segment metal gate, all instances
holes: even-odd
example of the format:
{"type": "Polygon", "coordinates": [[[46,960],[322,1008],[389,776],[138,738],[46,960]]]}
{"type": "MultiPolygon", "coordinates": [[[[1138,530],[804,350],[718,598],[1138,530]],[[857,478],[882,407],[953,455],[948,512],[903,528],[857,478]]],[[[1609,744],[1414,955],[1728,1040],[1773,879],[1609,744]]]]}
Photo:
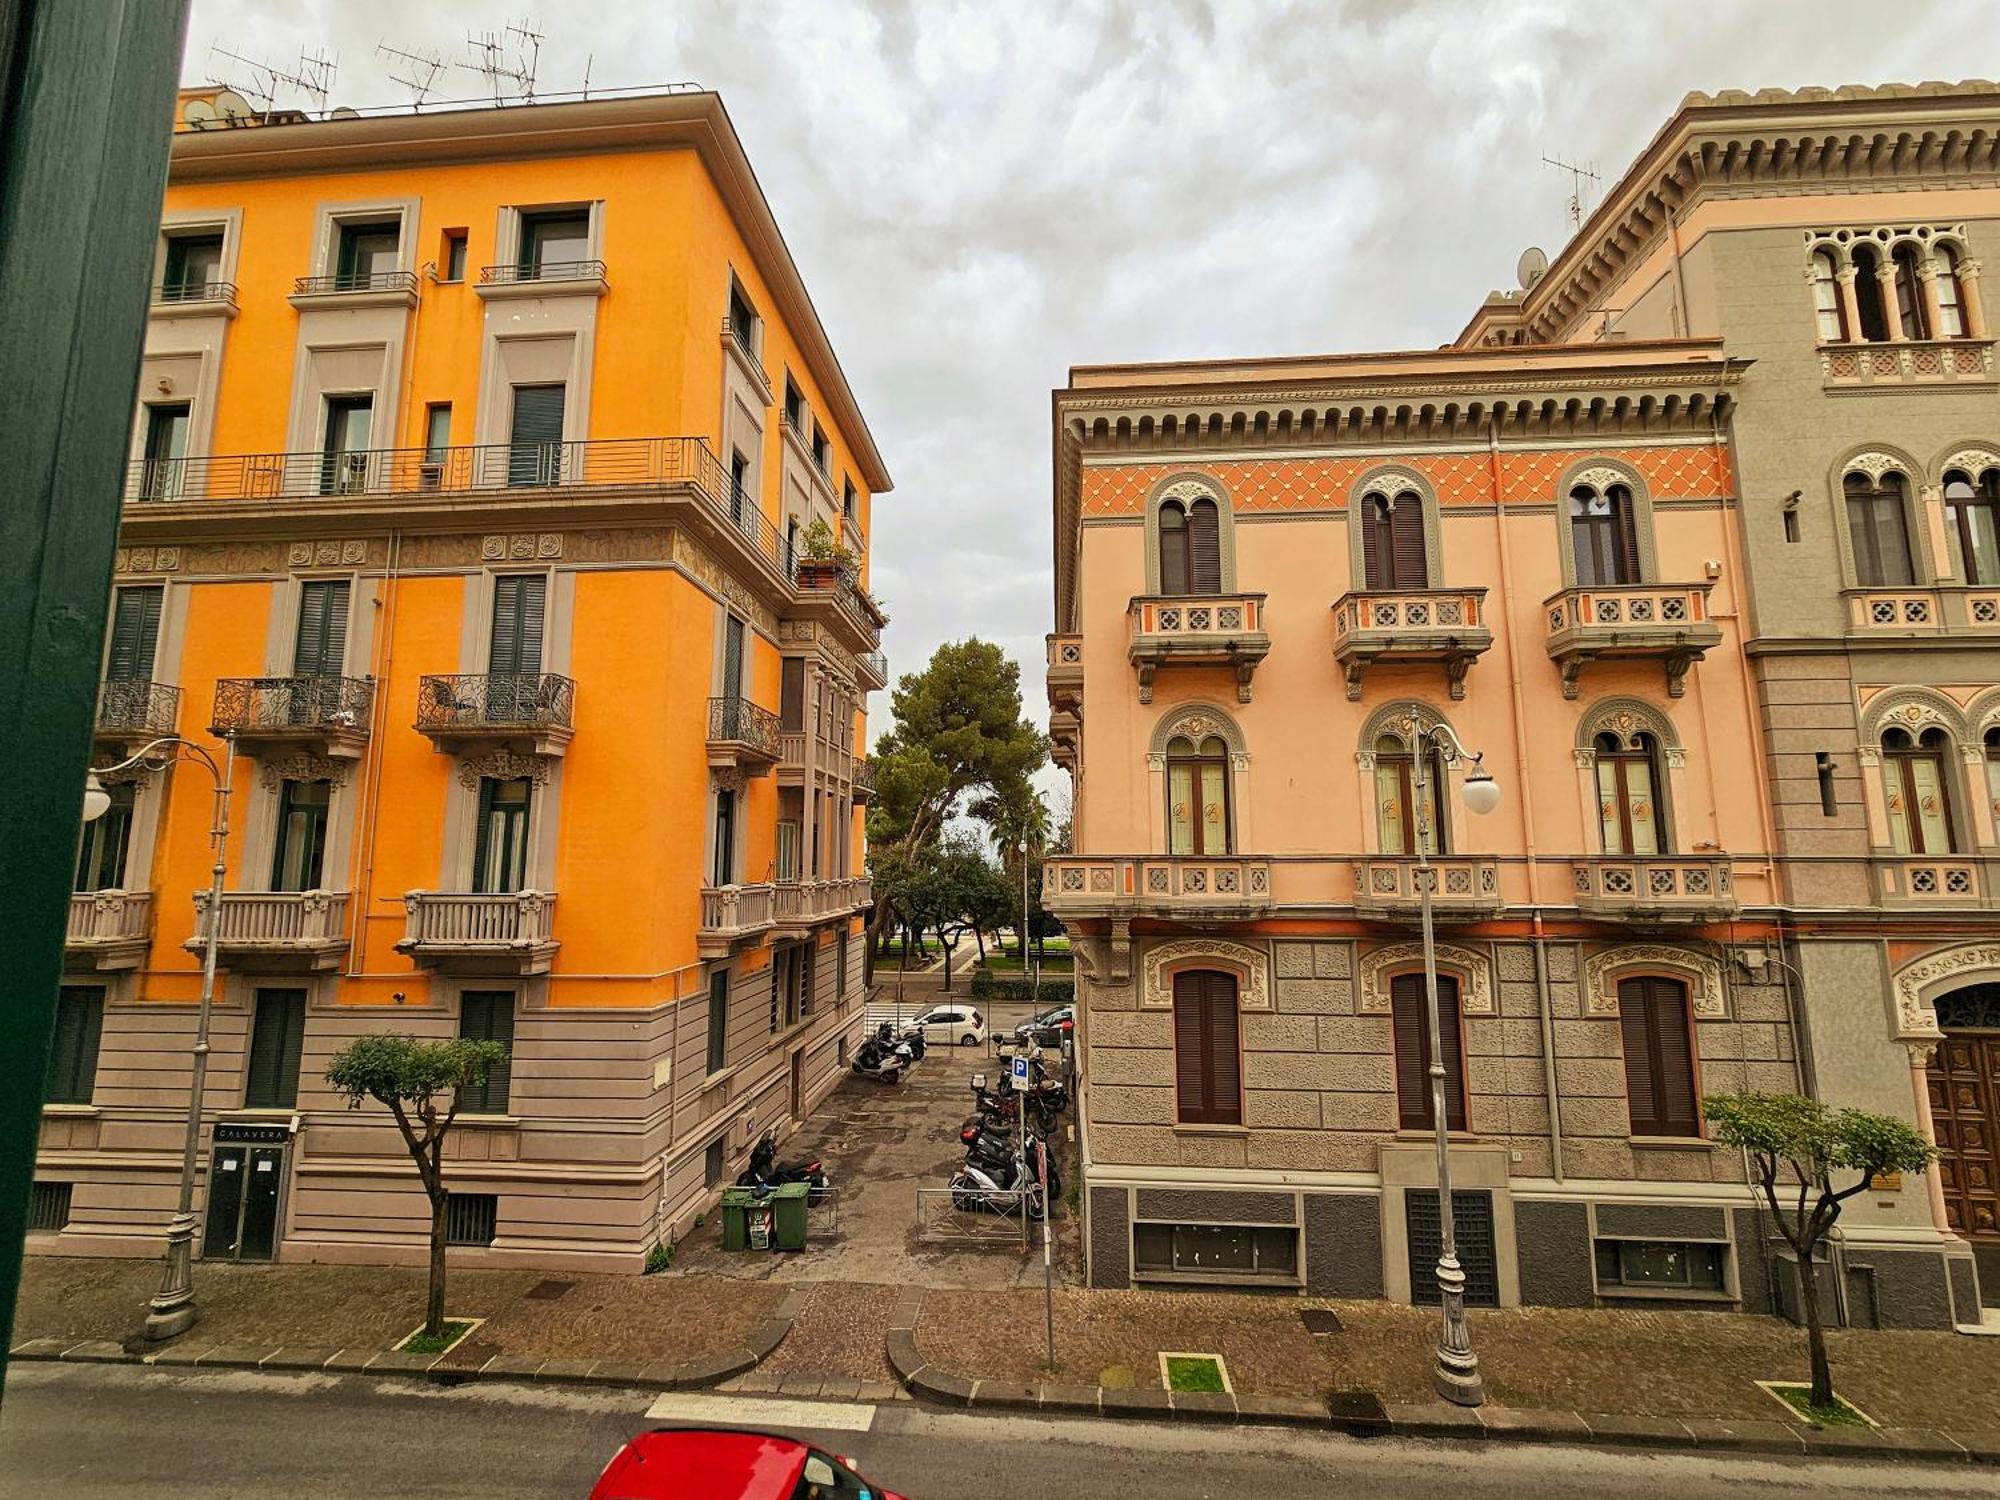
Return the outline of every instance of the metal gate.
{"type": "Polygon", "coordinates": [[[1026,1245],[1033,1190],[1002,1190],[966,1193],[950,1188],[919,1188],[917,1192],[917,1223],[920,1238],[931,1242],[964,1245],[1026,1245]],[[990,1207],[960,1207],[960,1199],[973,1196],[990,1207]]]}
{"type": "MultiPolygon", "coordinates": [[[[1482,1190],[1454,1191],[1452,1195],[1457,1256],[1466,1278],[1465,1302],[1468,1306],[1497,1307],[1499,1303],[1491,1192],[1482,1190]]],[[[1413,1304],[1436,1306],[1441,1300],[1435,1272],[1442,1242],[1437,1189],[1405,1189],[1404,1196],[1413,1304]]]]}

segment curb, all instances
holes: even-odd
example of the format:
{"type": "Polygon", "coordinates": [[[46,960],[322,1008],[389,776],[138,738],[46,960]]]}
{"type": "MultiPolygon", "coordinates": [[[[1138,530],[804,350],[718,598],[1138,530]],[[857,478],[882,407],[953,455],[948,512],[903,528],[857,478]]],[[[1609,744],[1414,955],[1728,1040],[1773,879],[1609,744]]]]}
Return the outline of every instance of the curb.
{"type": "Polygon", "coordinates": [[[579,1385],[649,1387],[659,1391],[709,1389],[753,1370],[781,1345],[805,1303],[805,1289],[791,1286],[774,1314],[760,1325],[743,1346],[678,1362],[566,1359],[500,1354],[476,1363],[452,1363],[454,1350],[435,1356],[401,1354],[393,1351],[288,1345],[262,1350],[244,1345],[188,1344],[185,1337],[153,1353],[137,1353],[121,1344],[103,1340],[31,1339],[8,1350],[8,1362],[104,1363],[186,1368],[403,1376],[451,1384],[487,1380],[579,1385]]]}
{"type": "Polygon", "coordinates": [[[1357,1437],[1389,1436],[1650,1449],[1692,1449],[1704,1452],[2000,1465],[2000,1433],[1954,1434],[1926,1428],[1824,1429],[1774,1420],[1681,1419],[1488,1405],[1469,1409],[1447,1403],[1385,1404],[1373,1392],[1335,1392],[1325,1400],[1058,1384],[1022,1385],[969,1378],[927,1362],[914,1340],[924,1292],[910,1287],[901,1291],[885,1347],[893,1371],[912,1396],[940,1405],[977,1411],[1041,1413],[1145,1421],[1164,1420],[1321,1428],[1357,1437]]]}

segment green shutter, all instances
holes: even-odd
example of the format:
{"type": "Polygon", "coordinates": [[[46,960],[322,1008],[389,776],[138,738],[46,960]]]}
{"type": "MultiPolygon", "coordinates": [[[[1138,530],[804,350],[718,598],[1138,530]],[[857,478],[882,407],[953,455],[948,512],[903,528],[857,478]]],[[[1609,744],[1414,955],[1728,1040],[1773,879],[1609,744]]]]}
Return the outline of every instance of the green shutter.
{"type": "Polygon", "coordinates": [[[302,1048],[306,991],[294,989],[257,990],[244,1100],[246,1107],[289,1108],[296,1105],[302,1048]]]}
{"type": "Polygon", "coordinates": [[[504,575],[496,578],[489,671],[495,674],[540,674],[546,606],[546,576],[541,574],[524,575],[504,575]]]}
{"type": "Polygon", "coordinates": [[[740,698],[742,691],[744,640],[744,621],[729,615],[725,627],[725,651],[722,696],[728,699],[740,698]]]}
{"type": "Polygon", "coordinates": [[[515,996],[511,991],[469,991],[462,994],[460,1034],[464,1039],[499,1042],[508,1052],[510,1057],[490,1070],[483,1086],[474,1086],[463,1091],[463,1107],[475,1113],[504,1114],[508,1110],[511,1079],[511,1053],[513,1044],[515,996]]]}
{"type": "Polygon", "coordinates": [[[294,656],[294,674],[300,676],[339,676],[342,672],[349,606],[350,586],[346,580],[322,580],[304,583],[301,593],[298,636],[294,656]]]}
{"type": "Polygon", "coordinates": [[[85,1104],[91,1103],[101,1034],[103,988],[96,986],[63,986],[59,991],[46,1094],[47,1102],[85,1104]]]}
{"type": "Polygon", "coordinates": [[[105,676],[107,681],[144,681],[152,678],[163,594],[161,585],[118,588],[105,676]]]}

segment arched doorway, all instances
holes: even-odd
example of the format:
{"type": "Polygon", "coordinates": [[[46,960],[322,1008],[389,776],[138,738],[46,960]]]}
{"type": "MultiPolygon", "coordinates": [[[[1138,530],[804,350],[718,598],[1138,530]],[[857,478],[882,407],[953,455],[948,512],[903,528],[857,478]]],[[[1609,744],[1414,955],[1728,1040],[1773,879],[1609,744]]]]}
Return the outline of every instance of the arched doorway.
{"type": "Polygon", "coordinates": [[[1943,1035],[1926,1069],[1948,1226],[1972,1242],[1981,1262],[1982,1283],[2000,1271],[2000,981],[1969,985],[1938,996],[1933,1003],[1943,1035]]]}

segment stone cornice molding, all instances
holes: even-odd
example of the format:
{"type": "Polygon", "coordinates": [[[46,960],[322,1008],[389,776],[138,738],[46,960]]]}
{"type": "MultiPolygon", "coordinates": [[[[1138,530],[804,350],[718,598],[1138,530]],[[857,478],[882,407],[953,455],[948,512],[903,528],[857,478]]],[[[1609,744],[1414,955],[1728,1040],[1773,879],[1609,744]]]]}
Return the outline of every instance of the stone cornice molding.
{"type": "Polygon", "coordinates": [[[1813,189],[1840,192],[1900,179],[1935,185],[1988,185],[2000,178],[2000,84],[1973,79],[1964,83],[1763,90],[1689,94],[1529,293],[1495,293],[1476,311],[1457,340],[1465,345],[1494,327],[1519,326],[1532,344],[1555,343],[1662,233],[1670,220],[1706,197],[1760,195],[1813,189]]]}
{"type": "Polygon", "coordinates": [[[1896,970],[1891,979],[1896,1008],[1896,1039],[1908,1042],[1930,1038],[1932,1046],[1942,1033],[1932,1001],[1938,991],[1972,981],[1973,976],[1991,977],[2000,973],[2000,943],[1979,943],[1956,946],[1928,954],[1896,970]]]}
{"type": "MultiPolygon", "coordinates": [[[[1376,948],[1363,955],[1358,966],[1357,1014],[1391,1014],[1392,1000],[1389,979],[1391,970],[1406,970],[1413,965],[1421,968],[1423,953],[1421,942],[1401,942],[1376,948]]],[[[1444,942],[1435,942],[1434,947],[1435,960],[1441,971],[1451,972],[1460,982],[1461,1011],[1465,1016],[1489,1016],[1497,1014],[1487,956],[1476,950],[1444,942]]]]}
{"type": "Polygon", "coordinates": [[[1239,1008],[1248,1011],[1266,1011],[1271,1009],[1267,954],[1263,949],[1217,939],[1195,939],[1163,943],[1148,949],[1143,964],[1142,1004],[1149,1007],[1170,1007],[1173,1002],[1170,968],[1214,964],[1236,971],[1239,982],[1239,1008]]]}
{"type": "Polygon", "coordinates": [[[1593,954],[1583,964],[1583,995],[1585,1015],[1592,1017],[1618,1016],[1617,977],[1631,971],[1665,971],[1688,982],[1692,1013],[1696,1020],[1722,1020],[1728,1016],[1721,966],[1712,956],[1687,949],[1651,944],[1627,944],[1593,954]]]}

